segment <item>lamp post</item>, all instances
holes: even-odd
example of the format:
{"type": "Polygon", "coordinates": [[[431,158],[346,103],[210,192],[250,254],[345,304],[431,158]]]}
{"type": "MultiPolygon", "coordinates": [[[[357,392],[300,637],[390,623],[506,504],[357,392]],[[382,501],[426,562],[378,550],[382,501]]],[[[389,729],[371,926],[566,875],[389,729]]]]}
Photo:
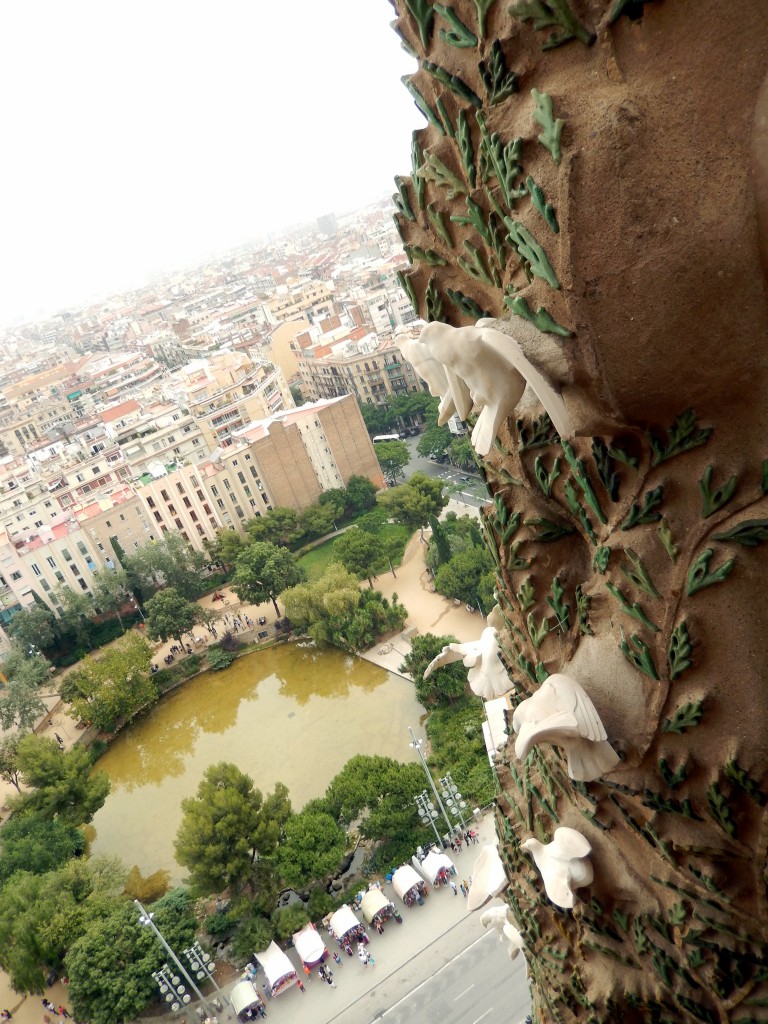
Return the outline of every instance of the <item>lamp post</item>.
{"type": "Polygon", "coordinates": [[[159,992],[170,1005],[170,1009],[174,1012],[178,1012],[189,1004],[191,998],[180,978],[172,973],[167,963],[156,972],[152,972],[152,976],[158,986],[159,992]]]}
{"type": "Polygon", "coordinates": [[[433,803],[429,801],[426,789],[421,794],[417,794],[414,798],[422,824],[431,824],[435,833],[439,848],[443,846],[435,823],[438,813],[433,803]]]}
{"type": "Polygon", "coordinates": [[[408,730],[411,737],[411,746],[416,750],[423,769],[432,790],[436,802],[439,807],[447,826],[449,834],[453,831],[453,826],[449,819],[440,797],[432,776],[421,749],[422,741],[416,738],[411,727],[409,725],[408,730]]]}
{"type": "Polygon", "coordinates": [[[442,787],[442,796],[446,800],[446,804],[451,813],[458,817],[463,831],[467,828],[461,810],[466,807],[466,803],[448,771],[445,776],[439,780],[442,787]]]}
{"type": "Polygon", "coordinates": [[[132,604],[135,609],[139,614],[143,622],[146,622],[145,617],[138,602],[133,593],[130,593],[130,600],[132,604]]]}
{"type": "Polygon", "coordinates": [[[213,984],[217,992],[221,994],[221,990],[216,981],[214,975],[215,967],[210,955],[203,950],[199,942],[195,941],[191,946],[183,951],[184,955],[195,973],[195,976],[198,981],[210,980],[213,984]]]}
{"type": "Polygon", "coordinates": [[[139,900],[134,898],[134,903],[139,911],[139,920],[140,924],[150,927],[178,969],[180,973],[190,986],[204,1006],[207,1016],[212,1016],[211,1009],[207,1001],[171,947],[166,940],[153,920],[153,914],[148,913],[139,900]]]}

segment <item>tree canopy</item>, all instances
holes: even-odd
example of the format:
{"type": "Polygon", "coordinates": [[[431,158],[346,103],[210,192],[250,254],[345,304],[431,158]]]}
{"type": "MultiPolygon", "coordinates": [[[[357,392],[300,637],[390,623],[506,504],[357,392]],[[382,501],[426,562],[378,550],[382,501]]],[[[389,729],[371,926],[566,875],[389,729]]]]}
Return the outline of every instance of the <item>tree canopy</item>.
{"type": "Polygon", "coordinates": [[[16,613],[8,625],[7,631],[25,653],[32,647],[47,649],[53,645],[56,636],[55,617],[51,611],[37,603],[16,613]]]}
{"type": "Polygon", "coordinates": [[[168,587],[149,598],[145,605],[146,627],[148,635],[153,639],[165,641],[171,638],[177,639],[183,644],[183,633],[190,631],[199,620],[199,610],[197,605],[185,597],[173,587],[168,587]]]}
{"type": "Polygon", "coordinates": [[[430,477],[418,471],[407,482],[379,495],[378,500],[379,504],[386,509],[392,518],[414,530],[427,524],[431,516],[437,516],[449,500],[443,493],[443,484],[440,479],[430,477]]]}
{"type": "Polygon", "coordinates": [[[413,680],[418,701],[425,706],[452,703],[466,692],[467,670],[460,661],[438,668],[425,681],[423,674],[431,661],[449,644],[458,642],[454,636],[440,636],[429,633],[425,633],[412,638],[410,651],[405,657],[399,671],[408,673],[413,680]]]}
{"type": "Polygon", "coordinates": [[[374,446],[377,457],[383,473],[387,480],[394,483],[410,460],[410,452],[405,442],[398,440],[394,441],[382,441],[374,446]]]}
{"type": "Polygon", "coordinates": [[[46,706],[35,686],[17,678],[9,680],[7,684],[0,686],[0,725],[5,730],[16,728],[23,732],[31,729],[35,724],[46,712],[46,706]]]}
{"type": "Polygon", "coordinates": [[[246,523],[245,528],[251,541],[266,542],[280,546],[289,546],[301,536],[301,528],[299,520],[299,514],[292,508],[278,506],[261,515],[251,519],[246,523]]]}
{"type": "Polygon", "coordinates": [[[28,789],[10,801],[15,812],[31,812],[45,818],[60,820],[75,825],[89,822],[106,799],[111,785],[105,771],[92,772],[92,762],[88,751],[82,745],[76,745],[69,751],[61,751],[56,741],[29,733],[19,741],[17,758],[20,775],[28,789]]]}
{"type": "Polygon", "coordinates": [[[412,762],[405,764],[388,757],[359,755],[350,760],[329,784],[325,798],[334,816],[350,822],[361,816],[360,831],[364,837],[396,839],[403,835],[411,835],[418,822],[413,796],[423,789],[424,778],[421,766],[412,762]]]}
{"type": "Polygon", "coordinates": [[[302,582],[306,577],[304,570],[299,566],[291,552],[267,542],[255,542],[245,549],[238,557],[231,583],[234,591],[242,601],[260,604],[268,599],[272,601],[276,615],[281,615],[276,599],[285,590],[302,582]]]}
{"type": "Polygon", "coordinates": [[[192,548],[179,533],[169,532],[139,548],[133,556],[124,556],[122,560],[132,588],[137,588],[143,593],[149,592],[160,586],[173,589],[183,597],[193,599],[199,595],[201,588],[200,572],[206,563],[206,555],[192,548]]]}
{"type": "Polygon", "coordinates": [[[59,867],[72,857],[81,855],[85,846],[84,834],[75,826],[62,821],[43,818],[33,814],[16,814],[0,829],[0,887],[17,871],[26,871],[36,874],[43,874],[59,867]]]}
{"type": "MultiPolygon", "coordinates": [[[[62,697],[73,705],[74,712],[84,721],[91,721],[107,733],[113,732],[121,720],[130,718],[139,710],[158,699],[157,686],[148,671],[152,660],[152,648],[137,631],[130,631],[97,658],[85,657],[67,677],[61,689],[62,697]]],[[[152,597],[148,605],[156,599],[152,597]]]]}
{"type": "Polygon", "coordinates": [[[385,548],[382,542],[376,534],[368,532],[356,526],[352,526],[340,537],[335,541],[333,554],[344,566],[348,570],[359,578],[366,578],[372,590],[373,584],[372,577],[387,566],[387,557],[385,548]]]}
{"type": "Polygon", "coordinates": [[[286,885],[300,888],[315,880],[320,880],[337,869],[346,851],[347,843],[346,832],[330,814],[309,809],[292,816],[285,824],[285,837],[278,848],[277,857],[277,867],[280,877],[286,885]]]}
{"type": "Polygon", "coordinates": [[[182,800],[183,817],[174,843],[177,860],[190,871],[190,884],[195,893],[208,894],[231,889],[236,894],[253,883],[255,863],[258,857],[267,857],[274,853],[290,809],[286,788],[281,787],[265,800],[250,778],[231,763],[220,762],[207,768],[199,785],[196,797],[182,800]]]}

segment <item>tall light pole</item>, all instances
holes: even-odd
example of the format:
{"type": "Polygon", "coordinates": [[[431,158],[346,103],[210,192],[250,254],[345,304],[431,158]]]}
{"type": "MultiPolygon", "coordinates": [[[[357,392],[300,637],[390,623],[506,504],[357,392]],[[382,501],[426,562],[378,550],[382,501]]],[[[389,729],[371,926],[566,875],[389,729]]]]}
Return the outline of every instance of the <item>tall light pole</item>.
{"type": "Polygon", "coordinates": [[[214,976],[215,967],[210,955],[203,950],[199,942],[195,941],[191,946],[183,951],[186,958],[199,981],[210,980],[213,984],[217,992],[221,994],[222,990],[218,985],[214,976]]]}
{"type": "Polygon", "coordinates": [[[173,1012],[177,1012],[187,1006],[192,999],[178,976],[173,975],[167,963],[156,972],[152,972],[152,976],[158,986],[160,994],[170,1004],[170,1008],[173,1012]]]}
{"type": "Polygon", "coordinates": [[[466,830],[466,824],[461,810],[466,807],[466,803],[463,798],[457,787],[453,782],[452,777],[448,771],[445,776],[439,779],[442,789],[442,795],[449,810],[458,817],[461,824],[462,830],[466,830]]]}
{"type": "Polygon", "coordinates": [[[416,738],[411,727],[409,725],[408,730],[411,737],[411,746],[416,750],[423,769],[432,790],[436,802],[439,807],[447,826],[449,834],[453,832],[453,826],[449,819],[445,809],[422,751],[422,741],[416,738]]]}
{"type": "Polygon", "coordinates": [[[139,922],[143,925],[150,927],[177,967],[180,973],[186,980],[205,1008],[207,1016],[212,1016],[211,1007],[171,947],[166,940],[153,920],[153,914],[148,913],[139,900],[134,898],[134,903],[139,911],[139,922]]]}
{"type": "Polygon", "coordinates": [[[440,838],[435,822],[438,814],[433,803],[429,801],[427,792],[425,789],[421,794],[417,794],[414,798],[422,824],[431,824],[435,833],[436,839],[439,847],[443,847],[440,838]]]}

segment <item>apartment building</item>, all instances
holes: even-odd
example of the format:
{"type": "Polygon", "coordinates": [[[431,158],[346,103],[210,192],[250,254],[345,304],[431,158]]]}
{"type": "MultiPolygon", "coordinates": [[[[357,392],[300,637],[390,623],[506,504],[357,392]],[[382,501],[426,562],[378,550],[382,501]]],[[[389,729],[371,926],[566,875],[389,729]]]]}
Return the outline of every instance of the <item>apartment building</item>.
{"type": "Polygon", "coordinates": [[[374,351],[345,355],[335,355],[320,347],[305,351],[299,361],[303,392],[312,400],[350,394],[366,404],[382,404],[390,397],[423,389],[424,385],[409,363],[403,359],[393,342],[389,341],[379,345],[374,351]]]}

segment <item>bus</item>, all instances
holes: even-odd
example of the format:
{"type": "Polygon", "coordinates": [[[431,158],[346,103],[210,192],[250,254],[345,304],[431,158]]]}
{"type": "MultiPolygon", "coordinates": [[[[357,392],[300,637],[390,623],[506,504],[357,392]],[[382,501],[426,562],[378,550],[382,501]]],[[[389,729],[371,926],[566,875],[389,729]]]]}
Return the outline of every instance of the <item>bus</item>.
{"type": "Polygon", "coordinates": [[[372,438],[372,442],[375,444],[382,442],[398,441],[402,439],[400,433],[393,433],[389,434],[385,434],[377,435],[372,438]]]}

